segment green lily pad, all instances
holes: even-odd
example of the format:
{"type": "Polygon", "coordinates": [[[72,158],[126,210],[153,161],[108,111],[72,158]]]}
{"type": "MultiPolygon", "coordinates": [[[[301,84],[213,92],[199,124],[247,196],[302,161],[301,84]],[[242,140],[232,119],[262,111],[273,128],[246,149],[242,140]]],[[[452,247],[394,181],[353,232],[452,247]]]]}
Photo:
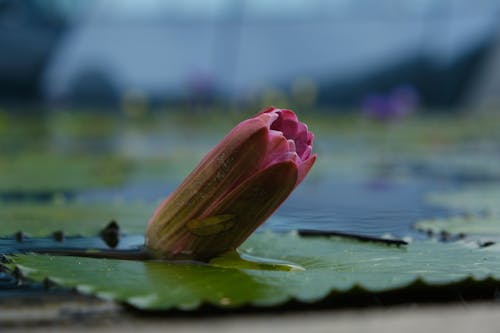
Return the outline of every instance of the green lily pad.
{"type": "Polygon", "coordinates": [[[456,235],[461,234],[468,235],[491,236],[500,237],[500,217],[491,215],[489,216],[474,216],[470,215],[468,216],[464,216],[420,221],[415,224],[416,229],[424,231],[430,231],[434,233],[439,233],[444,232],[456,235]]]}
{"type": "Polygon", "coordinates": [[[129,166],[125,160],[115,157],[75,156],[25,152],[21,154],[4,156],[0,157],[0,191],[6,192],[11,191],[65,191],[117,185],[124,181],[129,166]]]}
{"type": "Polygon", "coordinates": [[[500,187],[496,186],[476,186],[454,192],[432,193],[426,197],[428,202],[435,205],[473,213],[476,212],[488,212],[496,214],[500,214],[500,187]]]}
{"type": "Polygon", "coordinates": [[[229,256],[227,261],[222,258],[215,259],[213,264],[180,263],[153,261],[146,262],[51,256],[35,254],[11,256],[12,266],[17,266],[26,277],[40,282],[47,278],[62,286],[75,288],[80,292],[127,303],[137,308],[146,310],[185,309],[194,309],[203,304],[210,304],[222,307],[237,307],[245,305],[262,306],[275,306],[294,300],[310,303],[355,290],[363,290],[368,293],[372,293],[409,288],[417,280],[431,286],[441,286],[460,282],[468,279],[479,284],[489,278],[500,280],[500,246],[495,245],[481,249],[474,245],[463,243],[416,242],[404,247],[395,247],[336,238],[302,238],[293,233],[284,235],[267,233],[254,235],[241,247],[240,252],[250,256],[274,259],[280,262],[292,263],[304,269],[289,270],[259,269],[259,265],[240,265],[234,262],[234,256],[229,256]]]}
{"type": "Polygon", "coordinates": [[[55,231],[63,230],[66,235],[96,236],[111,220],[117,221],[123,233],[143,233],[146,227],[147,222],[155,208],[156,204],[117,202],[104,204],[88,203],[59,203],[55,202],[50,204],[28,203],[18,203],[0,204],[0,236],[6,236],[21,231],[31,236],[40,237],[51,235],[55,231]]]}

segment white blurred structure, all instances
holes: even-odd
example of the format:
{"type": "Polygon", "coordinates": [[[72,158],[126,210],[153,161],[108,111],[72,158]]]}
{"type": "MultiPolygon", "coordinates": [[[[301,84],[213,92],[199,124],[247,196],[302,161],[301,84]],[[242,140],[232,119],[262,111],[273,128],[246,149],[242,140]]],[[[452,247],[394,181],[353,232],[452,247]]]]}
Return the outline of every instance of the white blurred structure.
{"type": "Polygon", "coordinates": [[[202,90],[213,91],[226,98],[242,98],[272,87],[283,87],[297,79],[341,81],[419,55],[427,56],[437,63],[451,62],[458,56],[482,43],[498,28],[500,1],[432,0],[409,1],[391,0],[370,1],[326,0],[240,0],[190,0],[180,1],[142,0],[103,0],[95,2],[91,11],[66,36],[56,52],[45,74],[42,86],[48,101],[63,101],[88,89],[103,93],[108,89],[110,94],[122,95],[128,91],[141,91],[148,96],[182,98],[202,90]]]}
{"type": "Polygon", "coordinates": [[[500,112],[500,26],[496,33],[495,46],[486,61],[480,73],[479,78],[475,84],[475,88],[468,98],[466,106],[478,110],[494,112],[500,112]]]}

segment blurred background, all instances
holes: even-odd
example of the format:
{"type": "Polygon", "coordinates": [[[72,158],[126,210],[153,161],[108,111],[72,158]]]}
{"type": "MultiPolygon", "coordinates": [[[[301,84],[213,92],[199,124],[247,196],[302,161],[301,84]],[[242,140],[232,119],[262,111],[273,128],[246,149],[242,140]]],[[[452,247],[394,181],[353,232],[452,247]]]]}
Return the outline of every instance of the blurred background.
{"type": "Polygon", "coordinates": [[[261,106],[272,104],[283,106],[315,108],[329,112],[361,110],[383,117],[408,113],[418,108],[425,112],[442,111],[453,112],[465,108],[482,109],[500,105],[500,1],[432,0],[397,1],[339,0],[190,0],[179,1],[143,0],[0,0],[0,106],[9,108],[21,106],[24,111],[32,107],[95,108],[103,110],[121,110],[132,104],[146,109],[180,105],[197,108],[208,106],[261,106]]]}
{"type": "MultiPolygon", "coordinates": [[[[372,236],[423,239],[436,236],[448,241],[451,231],[419,228],[419,222],[457,217],[467,225],[477,216],[480,223],[498,224],[500,215],[500,0],[104,0],[0,0],[0,241],[0,256],[22,246],[22,238],[55,237],[52,246],[61,246],[60,236],[102,236],[101,230],[112,221],[118,223],[120,234],[141,236],[152,213],[221,138],[239,122],[267,106],[293,109],[314,134],[317,162],[305,180],[262,228],[284,232],[299,229],[345,232],[372,236]]],[[[0,278],[0,298],[22,292],[17,278],[0,278]]]]}

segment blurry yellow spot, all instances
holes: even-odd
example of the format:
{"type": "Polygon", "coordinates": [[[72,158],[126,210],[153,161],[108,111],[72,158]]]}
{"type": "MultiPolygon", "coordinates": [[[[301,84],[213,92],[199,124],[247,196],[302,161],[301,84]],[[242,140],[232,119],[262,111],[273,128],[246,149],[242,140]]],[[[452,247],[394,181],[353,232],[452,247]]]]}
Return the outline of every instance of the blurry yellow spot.
{"type": "Polygon", "coordinates": [[[231,300],[229,298],[225,297],[223,298],[221,298],[219,302],[222,305],[229,305],[231,304],[231,300]]]}
{"type": "Polygon", "coordinates": [[[131,117],[138,117],[142,116],[148,112],[149,106],[148,99],[146,95],[141,90],[135,89],[132,89],[125,91],[122,97],[121,102],[122,109],[125,114],[131,117]]]}
{"type": "Polygon", "coordinates": [[[53,195],[52,199],[52,203],[55,205],[62,205],[66,203],[66,199],[63,193],[57,192],[56,191],[53,195]]]}
{"type": "Polygon", "coordinates": [[[264,90],[261,100],[261,104],[265,106],[274,105],[278,105],[283,108],[286,108],[289,104],[289,102],[286,94],[282,91],[277,89],[271,88],[264,90]]]}
{"type": "Polygon", "coordinates": [[[0,111],[0,132],[2,132],[8,128],[7,123],[8,121],[7,116],[1,109],[0,111]]]}
{"type": "Polygon", "coordinates": [[[229,229],[234,225],[235,221],[234,219],[235,215],[229,214],[225,214],[221,215],[213,216],[203,219],[197,219],[189,221],[187,224],[188,229],[194,234],[200,236],[207,236],[216,234],[220,233],[229,229]]]}
{"type": "Polygon", "coordinates": [[[312,106],[316,102],[318,91],[317,84],[313,80],[309,79],[297,79],[293,81],[291,89],[292,96],[295,102],[299,103],[301,105],[308,106],[312,106]]]}

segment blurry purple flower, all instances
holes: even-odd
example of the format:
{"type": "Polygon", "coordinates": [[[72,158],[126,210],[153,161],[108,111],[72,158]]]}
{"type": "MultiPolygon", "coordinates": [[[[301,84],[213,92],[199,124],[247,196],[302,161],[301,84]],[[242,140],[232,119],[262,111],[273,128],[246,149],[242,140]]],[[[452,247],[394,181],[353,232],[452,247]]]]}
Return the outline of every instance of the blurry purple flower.
{"type": "Polygon", "coordinates": [[[215,93],[215,81],[213,77],[210,73],[205,71],[198,70],[193,72],[188,76],[187,83],[187,87],[190,98],[196,100],[202,100],[207,98],[211,98],[215,93]]]}
{"type": "Polygon", "coordinates": [[[410,86],[398,86],[388,94],[371,94],[364,98],[362,105],[363,113],[370,118],[382,121],[390,121],[403,118],[413,113],[417,109],[419,101],[418,95],[415,89],[410,86]]]}

